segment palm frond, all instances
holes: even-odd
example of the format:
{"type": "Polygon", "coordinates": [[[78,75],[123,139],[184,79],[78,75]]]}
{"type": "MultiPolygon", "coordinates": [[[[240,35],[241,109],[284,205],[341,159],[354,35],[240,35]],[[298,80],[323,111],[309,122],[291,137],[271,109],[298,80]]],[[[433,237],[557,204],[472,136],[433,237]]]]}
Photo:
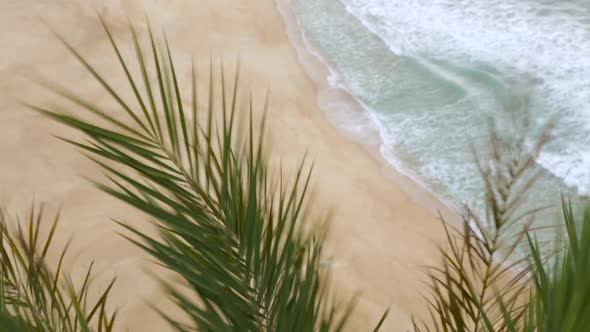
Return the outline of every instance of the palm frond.
{"type": "Polygon", "coordinates": [[[0,210],[0,331],[48,332],[112,332],[116,315],[109,315],[106,309],[106,302],[113,284],[112,282],[94,303],[90,305],[89,292],[92,267],[89,268],[81,286],[76,288],[74,284],[62,270],[62,263],[67,250],[67,246],[62,250],[57,267],[57,272],[53,273],[47,266],[47,255],[57,230],[59,217],[55,218],[46,236],[41,235],[42,221],[45,220],[42,207],[37,210],[32,207],[24,230],[22,223],[18,222],[17,232],[10,231],[6,214],[0,210]]]}
{"type": "Polygon", "coordinates": [[[236,73],[231,86],[227,84],[223,67],[218,78],[212,64],[209,74],[209,104],[203,109],[197,95],[197,75],[193,65],[190,85],[191,107],[184,106],[184,89],[167,39],[161,47],[150,26],[147,53],[136,30],[130,26],[136,57],[136,64],[125,60],[115,39],[108,27],[101,18],[102,24],[128,82],[138,107],[124,100],[124,93],[116,90],[77,50],[62,39],[65,45],[113,99],[128,118],[112,117],[102,108],[61,89],[51,89],[89,113],[87,117],[73,116],[62,110],[31,106],[36,110],[50,118],[81,131],[87,135],[89,142],[70,142],[79,148],[106,171],[110,184],[96,183],[100,189],[149,215],[160,234],[153,237],[123,223],[128,238],[154,257],[157,261],[182,277],[190,292],[166,284],[169,295],[188,318],[188,323],[167,319],[179,331],[341,331],[346,322],[348,311],[341,311],[329,295],[322,259],[322,249],[326,233],[321,227],[309,231],[302,222],[307,213],[306,199],[312,169],[304,159],[291,182],[287,182],[280,174],[272,173],[267,165],[263,131],[265,122],[255,123],[252,99],[249,110],[239,110],[239,78],[236,73]],[[248,130],[243,136],[237,133],[238,113],[248,115],[248,130]],[[143,91],[132,75],[131,65],[139,66],[143,91]],[[95,125],[97,119],[108,120],[108,126],[95,125]],[[258,124],[261,129],[259,135],[254,129],[258,124]]]}
{"type": "MultiPolygon", "coordinates": [[[[570,332],[585,331],[590,329],[590,281],[587,276],[590,271],[590,212],[589,208],[583,217],[582,222],[578,222],[573,210],[571,201],[562,198],[562,210],[567,236],[565,248],[549,262],[543,258],[543,251],[533,235],[527,235],[527,239],[530,250],[530,267],[534,288],[534,294],[528,304],[525,320],[519,324],[523,327],[518,331],[527,332],[542,332],[555,331],[570,332]]],[[[515,318],[505,314],[504,321],[510,324],[514,324],[515,318]]],[[[555,244],[562,243],[556,240],[555,244]]],[[[504,302],[500,298],[499,303],[504,302]]]]}
{"type": "Polygon", "coordinates": [[[491,154],[483,156],[478,155],[477,164],[484,184],[486,212],[481,217],[467,207],[462,219],[462,229],[457,229],[449,225],[443,220],[449,248],[441,248],[442,260],[441,265],[432,267],[428,273],[430,281],[431,293],[428,299],[432,314],[431,322],[414,323],[414,331],[499,332],[511,332],[522,326],[522,322],[527,320],[529,279],[529,264],[525,256],[514,255],[528,233],[528,225],[526,221],[516,236],[509,236],[508,231],[513,232],[515,223],[523,221],[523,217],[515,213],[528,191],[539,175],[535,160],[539,153],[550,137],[551,126],[547,126],[532,147],[500,137],[496,128],[492,126],[490,138],[491,154]]]}

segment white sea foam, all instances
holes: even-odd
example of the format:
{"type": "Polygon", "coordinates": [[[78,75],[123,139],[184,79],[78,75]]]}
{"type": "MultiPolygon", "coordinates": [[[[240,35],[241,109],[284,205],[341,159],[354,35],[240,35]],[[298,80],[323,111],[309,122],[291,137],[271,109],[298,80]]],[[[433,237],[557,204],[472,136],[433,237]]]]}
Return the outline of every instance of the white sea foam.
{"type": "Polygon", "coordinates": [[[554,117],[559,120],[557,133],[560,137],[538,161],[541,165],[556,176],[563,177],[565,182],[583,194],[590,194],[590,5],[584,1],[498,0],[343,0],[347,10],[386,42],[390,49],[398,54],[420,58],[442,59],[453,63],[470,64],[491,63],[503,73],[516,79],[525,79],[533,84],[527,88],[535,108],[530,111],[539,124],[554,117]]]}
{"type": "MultiPolygon", "coordinates": [[[[509,124],[528,99],[533,126],[531,138],[550,119],[559,117],[558,138],[537,161],[548,171],[529,196],[524,209],[536,208],[557,201],[560,191],[590,194],[590,122],[588,117],[590,96],[590,62],[583,58],[584,49],[590,50],[590,38],[579,32],[568,34],[569,30],[580,31],[590,24],[590,8],[571,6],[555,7],[548,2],[524,0],[516,5],[504,0],[485,1],[449,0],[341,0],[346,6],[336,0],[286,0],[291,6],[307,51],[299,54],[305,64],[308,51],[328,69],[323,71],[307,66],[311,76],[323,81],[318,100],[320,107],[332,122],[360,141],[373,143],[379,138],[381,153],[397,170],[422,184],[449,205],[457,207],[466,204],[476,210],[483,211],[483,191],[471,147],[485,144],[489,119],[494,118],[506,134],[518,134],[509,124]],[[559,40],[555,45],[567,45],[554,51],[540,52],[540,45],[550,51],[554,38],[559,40]],[[543,24],[556,26],[553,30],[544,29],[543,24]],[[357,101],[351,103],[346,91],[357,101]],[[367,113],[359,112],[359,104],[367,113]],[[567,43],[560,40],[568,36],[567,43]]],[[[542,218],[540,224],[555,221],[551,218],[542,218]]]]}

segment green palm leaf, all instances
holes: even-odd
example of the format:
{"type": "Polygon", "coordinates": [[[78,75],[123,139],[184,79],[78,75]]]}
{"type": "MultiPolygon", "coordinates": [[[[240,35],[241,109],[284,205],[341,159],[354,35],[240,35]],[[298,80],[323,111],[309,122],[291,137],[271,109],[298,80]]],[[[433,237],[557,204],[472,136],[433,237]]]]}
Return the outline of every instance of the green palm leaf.
{"type": "Polygon", "coordinates": [[[173,54],[166,39],[162,52],[153,31],[149,29],[149,52],[144,52],[137,31],[131,26],[134,47],[143,85],[143,92],[131,74],[131,63],[124,59],[114,38],[106,24],[100,19],[138,105],[135,110],[82,55],[65,41],[66,46],[127,115],[127,121],[109,116],[100,106],[84,101],[67,91],[50,85],[52,90],[89,112],[87,117],[75,117],[60,109],[33,108],[52,119],[81,131],[87,135],[89,142],[71,142],[105,169],[111,184],[97,184],[100,189],[144,212],[158,228],[159,236],[147,235],[135,228],[121,224],[128,232],[126,236],[162,264],[182,277],[187,285],[188,293],[166,284],[170,297],[187,316],[187,322],[178,322],[166,317],[178,331],[339,331],[344,327],[349,311],[341,311],[330,298],[321,262],[325,232],[320,229],[306,231],[302,222],[307,210],[306,199],[311,172],[307,162],[302,162],[293,180],[287,183],[281,175],[270,172],[266,161],[263,135],[254,131],[253,108],[250,101],[248,129],[244,135],[238,134],[238,102],[239,77],[235,76],[233,86],[228,87],[222,67],[219,82],[211,65],[209,76],[209,94],[208,107],[201,109],[197,94],[197,76],[193,66],[191,87],[192,107],[185,107],[182,95],[184,91],[176,71],[173,54]],[[108,120],[109,126],[103,127],[95,125],[92,116],[108,120]],[[221,100],[215,102],[214,86],[220,87],[221,100]]]}
{"type": "Polygon", "coordinates": [[[107,288],[93,304],[89,305],[90,300],[88,296],[92,266],[88,270],[81,286],[75,289],[73,282],[62,271],[62,264],[67,248],[63,248],[57,267],[57,272],[53,273],[47,266],[47,254],[58,226],[58,217],[55,218],[46,237],[40,235],[41,226],[44,219],[42,207],[38,212],[33,206],[27,222],[27,230],[22,230],[20,221],[16,232],[9,231],[6,215],[0,210],[0,331],[47,332],[112,332],[116,315],[109,315],[106,310],[106,304],[113,282],[107,288]]]}
{"type": "MultiPolygon", "coordinates": [[[[567,235],[565,242],[556,238],[555,244],[566,244],[555,256],[548,259],[543,259],[541,247],[531,234],[527,236],[528,243],[531,253],[530,266],[534,287],[534,293],[528,305],[527,315],[523,320],[520,331],[527,332],[536,331],[540,332],[557,331],[569,332],[586,331],[590,329],[590,280],[587,275],[590,271],[590,213],[588,209],[581,220],[575,216],[572,202],[562,199],[563,216],[567,235]]],[[[504,320],[509,324],[520,321],[509,315],[504,315],[504,320]]],[[[505,299],[499,298],[498,303],[504,303],[505,299]]]]}
{"type": "Polygon", "coordinates": [[[528,291],[530,266],[526,258],[515,255],[516,250],[526,238],[527,230],[526,224],[514,235],[514,225],[523,218],[515,215],[515,210],[520,204],[539,175],[539,170],[535,163],[537,156],[549,139],[550,125],[538,137],[535,145],[524,149],[525,144],[515,144],[513,140],[508,140],[499,136],[497,128],[492,128],[490,135],[490,154],[485,156],[477,155],[477,163],[484,185],[486,212],[480,217],[468,209],[462,219],[462,229],[456,229],[443,221],[447,238],[448,248],[441,248],[442,260],[440,266],[433,266],[428,273],[431,293],[428,299],[432,316],[429,322],[414,323],[414,331],[490,332],[512,332],[528,319],[527,312],[528,291]]]}

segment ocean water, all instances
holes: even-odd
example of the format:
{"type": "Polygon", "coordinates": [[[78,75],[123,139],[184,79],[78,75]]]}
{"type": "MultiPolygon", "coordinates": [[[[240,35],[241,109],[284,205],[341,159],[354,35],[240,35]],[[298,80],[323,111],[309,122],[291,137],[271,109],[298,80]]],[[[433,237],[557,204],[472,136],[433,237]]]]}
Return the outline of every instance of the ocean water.
{"type": "MultiPolygon", "coordinates": [[[[485,146],[488,139],[490,119],[494,119],[505,135],[525,135],[530,142],[549,121],[556,120],[555,138],[536,161],[543,173],[522,209],[531,209],[558,203],[561,193],[584,196],[590,194],[590,2],[584,0],[286,0],[309,51],[318,56],[329,68],[329,82],[333,88],[347,91],[358,101],[367,116],[367,124],[352,118],[346,126],[357,126],[361,132],[370,126],[378,132],[381,154],[397,169],[419,181],[449,204],[459,207],[465,204],[478,211],[483,210],[483,190],[474,160],[473,148],[480,149],[485,146]],[[520,122],[525,113],[530,118],[530,130],[525,134],[513,124],[520,122]]],[[[540,218],[546,223],[557,223],[555,212],[544,212],[551,216],[540,218]]],[[[341,122],[345,124],[347,113],[343,112],[341,122]]]]}

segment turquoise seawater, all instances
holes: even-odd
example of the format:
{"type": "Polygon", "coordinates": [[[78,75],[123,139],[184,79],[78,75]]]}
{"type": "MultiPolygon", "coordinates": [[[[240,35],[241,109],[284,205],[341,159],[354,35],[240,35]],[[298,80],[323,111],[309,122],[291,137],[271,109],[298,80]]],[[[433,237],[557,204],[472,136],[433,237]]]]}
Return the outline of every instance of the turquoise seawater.
{"type": "MultiPolygon", "coordinates": [[[[488,139],[490,119],[494,119],[507,135],[522,135],[513,125],[515,119],[522,118],[526,107],[531,121],[530,140],[550,119],[556,119],[555,140],[548,145],[537,161],[543,175],[533,189],[525,208],[532,208],[558,203],[560,193],[590,195],[590,2],[586,0],[338,0],[288,0],[288,5],[307,47],[330,68],[329,82],[335,87],[344,89],[358,100],[379,134],[382,155],[399,170],[421,182],[445,201],[458,206],[466,204],[481,212],[483,199],[482,184],[475,165],[472,147],[484,147],[488,139]]],[[[552,224],[554,219],[542,218],[552,224]]]]}

